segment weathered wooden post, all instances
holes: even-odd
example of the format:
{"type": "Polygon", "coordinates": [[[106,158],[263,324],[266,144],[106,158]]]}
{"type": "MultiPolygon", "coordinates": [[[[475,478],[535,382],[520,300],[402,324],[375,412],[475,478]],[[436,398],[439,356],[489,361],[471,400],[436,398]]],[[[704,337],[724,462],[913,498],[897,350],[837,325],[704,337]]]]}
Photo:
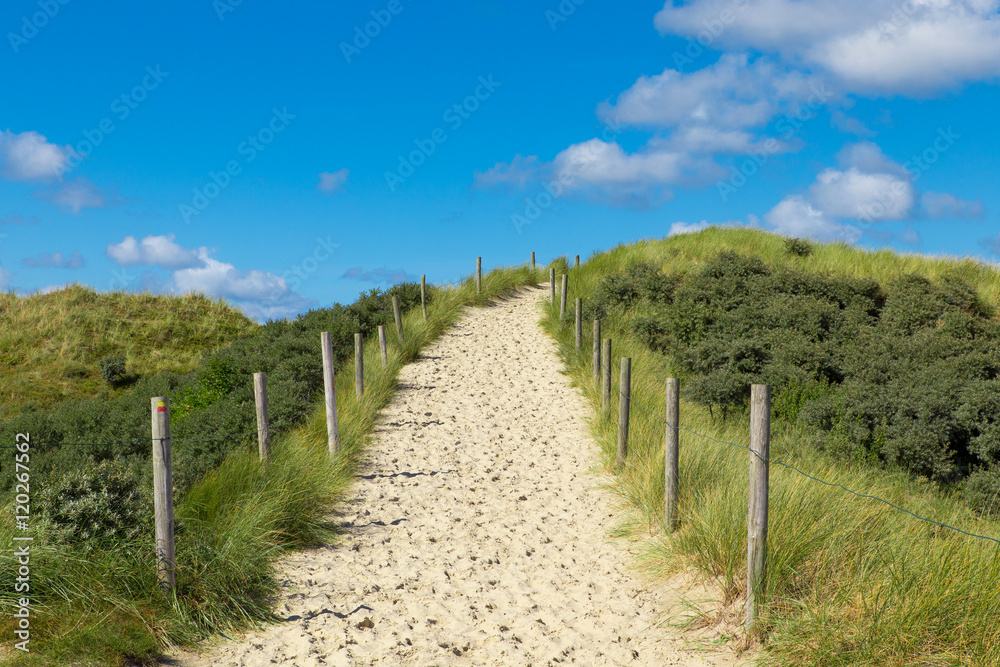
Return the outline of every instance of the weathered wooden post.
{"type": "Polygon", "coordinates": [[[321,332],[321,346],[322,350],[326,416],[328,439],[328,449],[331,456],[339,450],[340,443],[336,399],[335,380],[333,362],[332,338],[330,332],[321,332]]]}
{"type": "Polygon", "coordinates": [[[549,278],[550,286],[550,303],[553,307],[555,304],[555,268],[550,268],[550,280],[549,278]]]}
{"type": "Polygon", "coordinates": [[[619,409],[617,464],[620,468],[625,462],[627,457],[630,409],[630,392],[631,358],[622,357],[621,362],[621,376],[620,383],[621,391],[619,409]]]}
{"type": "Polygon", "coordinates": [[[679,456],[679,380],[675,378],[669,378],[666,382],[666,425],[665,448],[665,525],[668,533],[674,532],[677,527],[678,486],[679,478],[678,468],[679,456]]]}
{"type": "Polygon", "coordinates": [[[427,320],[426,293],[426,275],[422,273],[421,278],[421,303],[424,322],[427,320]]]}
{"type": "Polygon", "coordinates": [[[397,331],[398,338],[401,343],[404,342],[404,336],[399,300],[398,296],[393,296],[392,300],[395,324],[397,331]]]}
{"type": "Polygon", "coordinates": [[[567,306],[568,290],[568,275],[563,273],[562,278],[561,292],[560,299],[560,322],[564,318],[567,306]]]}
{"type": "Polygon", "coordinates": [[[355,376],[356,394],[359,399],[364,395],[364,360],[363,337],[363,333],[355,333],[355,376]]]}
{"type": "Polygon", "coordinates": [[[575,298],[575,349],[579,352],[582,346],[582,298],[575,298]]]}
{"type": "Polygon", "coordinates": [[[575,268],[579,268],[580,264],[580,255],[575,255],[575,268]]]}
{"type": "Polygon", "coordinates": [[[154,470],[154,520],[157,576],[161,587],[165,589],[174,590],[176,586],[172,467],[169,397],[152,397],[151,402],[152,459],[154,470]]]}
{"type": "Polygon", "coordinates": [[[593,372],[595,384],[599,381],[601,361],[601,321],[598,319],[594,319],[593,324],[593,372]]]}
{"type": "Polygon", "coordinates": [[[752,632],[758,610],[764,601],[764,583],[766,574],[769,485],[770,418],[771,412],[772,388],[767,385],[753,385],[751,394],[750,473],[749,490],[747,578],[747,601],[746,632],[752,632]]]}
{"type": "Polygon", "coordinates": [[[268,411],[268,402],[266,384],[266,372],[257,372],[253,377],[255,400],[258,435],[259,455],[261,462],[266,463],[269,458],[269,449],[270,441],[268,411]]]}
{"type": "Polygon", "coordinates": [[[536,266],[535,256],[535,252],[533,250],[531,253],[530,265],[532,270],[535,270],[536,266]]]}
{"type": "Polygon", "coordinates": [[[611,394],[611,381],[612,373],[610,364],[611,357],[612,343],[611,339],[604,339],[603,343],[602,360],[603,367],[602,388],[602,411],[606,416],[610,410],[611,394]]]}
{"type": "Polygon", "coordinates": [[[387,345],[385,327],[384,325],[378,325],[378,335],[379,345],[383,366],[389,365],[388,364],[387,345]]]}
{"type": "Polygon", "coordinates": [[[482,268],[481,257],[477,257],[476,262],[476,288],[477,294],[481,294],[482,268]]]}

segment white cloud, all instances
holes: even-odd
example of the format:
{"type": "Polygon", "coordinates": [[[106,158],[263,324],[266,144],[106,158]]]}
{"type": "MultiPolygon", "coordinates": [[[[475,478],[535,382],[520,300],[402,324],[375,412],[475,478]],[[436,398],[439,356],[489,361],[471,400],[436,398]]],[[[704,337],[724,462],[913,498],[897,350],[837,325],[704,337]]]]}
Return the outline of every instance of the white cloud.
{"type": "Polygon", "coordinates": [[[838,162],[843,167],[855,167],[862,171],[870,173],[885,173],[907,178],[912,176],[903,166],[886,156],[878,145],[868,140],[847,145],[837,153],[838,162]]]}
{"type": "Polygon", "coordinates": [[[710,66],[687,74],[667,67],[661,74],[641,77],[613,103],[606,102],[599,105],[598,114],[607,123],[662,128],[689,125],[704,125],[727,130],[763,126],[783,107],[808,99],[819,86],[819,79],[777,65],[769,60],[761,59],[750,62],[747,55],[726,53],[710,66]]]}
{"type": "Polygon", "coordinates": [[[799,195],[792,195],[782,200],[764,216],[764,220],[772,230],[780,234],[796,237],[804,237],[819,241],[844,241],[855,244],[862,236],[862,229],[849,225],[845,225],[827,216],[799,195]]]}
{"type": "Polygon", "coordinates": [[[329,193],[338,192],[343,192],[346,183],[348,179],[349,171],[346,167],[334,172],[321,172],[319,175],[319,182],[317,187],[321,191],[329,193]]]}
{"type": "Polygon", "coordinates": [[[525,188],[528,183],[538,178],[540,174],[540,164],[537,156],[528,156],[516,155],[510,163],[498,162],[491,168],[483,172],[474,171],[474,183],[475,187],[488,188],[502,186],[507,186],[517,189],[525,188]]]}
{"type": "Polygon", "coordinates": [[[203,262],[200,257],[199,250],[185,248],[174,242],[174,234],[167,235],[149,235],[138,241],[132,236],[127,236],[119,243],[112,243],[107,246],[106,254],[120,266],[134,266],[138,265],[159,266],[166,269],[179,269],[203,266],[203,262]]]}
{"type": "Polygon", "coordinates": [[[843,132],[855,135],[859,137],[872,137],[877,134],[870,129],[860,120],[849,116],[843,111],[839,109],[835,109],[831,115],[831,123],[833,127],[843,132]]]}
{"type": "Polygon", "coordinates": [[[109,204],[109,199],[107,194],[99,189],[88,179],[84,177],[78,177],[72,181],[60,185],[54,190],[40,193],[40,197],[57,205],[67,213],[78,214],[83,208],[106,208],[109,204]]]}
{"type": "Polygon", "coordinates": [[[65,257],[61,252],[49,253],[42,253],[35,257],[24,258],[23,263],[25,266],[36,267],[74,269],[82,268],[85,264],[82,254],[78,251],[74,251],[69,257],[65,257]]]}
{"type": "Polygon", "coordinates": [[[176,270],[173,275],[174,283],[181,292],[197,291],[212,295],[250,301],[261,301],[283,296],[290,291],[284,279],[274,274],[257,270],[244,271],[236,269],[234,265],[212,258],[204,247],[197,251],[201,266],[176,270]]]}
{"type": "Polygon", "coordinates": [[[931,218],[981,218],[983,214],[983,206],[981,202],[971,202],[962,200],[955,196],[947,193],[925,192],[921,197],[921,205],[925,214],[931,218]]]}
{"type": "Polygon", "coordinates": [[[2,162],[0,173],[6,180],[21,181],[51,182],[60,179],[69,166],[69,148],[49,143],[44,136],[34,131],[15,133],[8,131],[0,131],[0,155],[2,162]]]}
{"type": "Polygon", "coordinates": [[[705,221],[698,223],[687,223],[679,221],[672,224],[668,233],[668,238],[671,237],[686,234],[696,233],[707,229],[713,225],[705,221]]]}
{"type": "Polygon", "coordinates": [[[824,214],[838,218],[864,219],[868,221],[883,220],[899,220],[908,218],[913,209],[916,194],[911,183],[891,174],[862,172],[856,166],[844,171],[828,169],[819,174],[810,189],[811,199],[824,214]]]}
{"type": "MultiPolygon", "coordinates": [[[[878,94],[927,94],[937,90],[950,89],[972,81],[994,81],[1000,73],[1000,0],[842,0],[833,4],[825,0],[759,0],[740,8],[738,18],[727,23],[712,41],[712,48],[745,49],[781,54],[789,64],[819,67],[837,76],[851,91],[878,94]]],[[[718,23],[723,11],[734,9],[734,0],[697,0],[678,7],[670,0],[656,16],[655,25],[662,32],[696,38],[712,22],[718,23]]]]}

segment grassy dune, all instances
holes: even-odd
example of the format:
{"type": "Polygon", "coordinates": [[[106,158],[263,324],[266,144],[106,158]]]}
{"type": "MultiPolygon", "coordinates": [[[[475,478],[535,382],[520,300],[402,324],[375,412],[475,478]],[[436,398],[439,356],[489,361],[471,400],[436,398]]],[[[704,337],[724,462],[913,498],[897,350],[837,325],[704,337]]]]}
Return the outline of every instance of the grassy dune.
{"type": "MultiPolygon", "coordinates": [[[[484,276],[482,293],[477,295],[472,278],[455,287],[437,288],[425,322],[418,307],[404,316],[405,343],[400,343],[389,328],[389,363],[384,366],[374,338],[365,347],[365,398],[360,402],[355,397],[353,365],[341,368],[336,377],[341,448],[333,458],[328,455],[323,404],[317,405],[304,426],[273,443],[271,463],[265,467],[257,461],[255,447],[233,453],[184,497],[176,507],[178,579],[176,596],[161,592],[156,582],[151,539],[146,550],[107,547],[93,551],[64,549],[37,532],[31,555],[32,642],[29,655],[13,650],[10,641],[0,644],[0,663],[15,666],[152,664],[167,646],[190,644],[209,635],[237,630],[273,620],[270,609],[278,586],[274,576],[274,560],[289,550],[337,542],[337,509],[350,488],[359,457],[382,408],[392,399],[399,370],[460,316],[466,305],[483,304],[516,288],[537,282],[543,272],[524,269],[497,269],[484,276]]],[[[10,616],[16,595],[7,589],[0,594],[0,636],[12,637],[15,624],[10,616]]],[[[13,544],[12,507],[0,508],[0,544],[13,544]]],[[[0,581],[13,582],[17,564],[8,551],[0,555],[0,581]]]]}
{"type": "Polygon", "coordinates": [[[0,294],[0,376],[3,380],[0,396],[0,419],[9,418],[29,401],[43,408],[63,399],[93,397],[108,386],[101,379],[99,361],[107,355],[124,355],[129,369],[140,368],[151,375],[161,371],[187,372],[198,367],[204,352],[209,352],[253,331],[258,326],[228,304],[199,295],[167,296],[118,292],[99,293],[78,284],[56,292],[20,297],[9,293],[0,294]]]}
{"type": "MultiPolygon", "coordinates": [[[[783,467],[772,464],[766,602],[760,623],[761,663],[790,665],[1000,665],[1000,544],[969,537],[920,520],[882,504],[809,479],[783,467]]],[[[664,380],[675,373],[670,357],[652,352],[630,336],[627,318],[603,322],[603,336],[613,338],[614,377],[619,357],[632,357],[632,408],[629,461],[616,475],[617,490],[633,511],[623,533],[646,536],[643,563],[658,577],[692,566],[722,585],[728,607],[720,613],[741,616],[745,590],[748,451],[681,432],[679,531],[668,537],[663,529],[664,380]]],[[[726,250],[758,255],[771,265],[792,265],[817,273],[873,277],[884,282],[911,272],[933,277],[954,271],[974,283],[991,305],[1000,304],[1000,272],[968,260],[937,259],[862,251],[843,245],[817,245],[812,256],[803,258],[787,255],[783,238],[755,231],[711,229],[702,233],[620,247],[593,256],[578,269],[570,269],[570,300],[587,297],[603,277],[640,261],[657,263],[668,272],[695,266],[726,250]]],[[[909,476],[836,460],[809,446],[805,432],[778,422],[772,436],[771,459],[792,465],[820,479],[887,500],[920,515],[982,535],[1000,537],[1000,524],[976,517],[963,502],[909,476]]],[[[594,407],[593,429],[609,472],[614,466],[617,429],[617,399],[611,417],[600,416],[600,392],[592,377],[590,323],[585,326],[584,350],[575,352],[571,317],[560,324],[557,307],[547,314],[545,325],[558,341],[572,377],[594,407]]],[[[682,400],[681,426],[709,437],[741,445],[748,444],[749,423],[745,414],[713,419],[705,408],[682,400]]]]}

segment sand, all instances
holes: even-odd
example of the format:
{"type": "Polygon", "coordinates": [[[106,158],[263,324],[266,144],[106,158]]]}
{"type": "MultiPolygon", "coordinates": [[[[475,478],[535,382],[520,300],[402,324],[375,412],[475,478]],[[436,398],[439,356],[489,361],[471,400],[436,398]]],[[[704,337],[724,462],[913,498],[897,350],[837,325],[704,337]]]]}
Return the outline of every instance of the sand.
{"type": "Polygon", "coordinates": [[[381,418],[344,517],[347,533],[339,546],[296,553],[279,564],[283,596],[275,611],[285,621],[248,634],[238,642],[210,645],[200,654],[177,655],[172,663],[186,667],[295,665],[668,665],[717,666],[741,664],[727,647],[712,647],[709,636],[661,626],[664,612],[677,608],[680,592],[644,581],[634,569],[628,543],[607,537],[618,520],[613,496],[600,487],[609,480],[593,472],[597,450],[587,431],[588,408],[562,372],[553,341],[540,330],[538,300],[548,294],[545,288],[525,291],[492,307],[472,309],[417,361],[402,370],[399,391],[381,418]]]}

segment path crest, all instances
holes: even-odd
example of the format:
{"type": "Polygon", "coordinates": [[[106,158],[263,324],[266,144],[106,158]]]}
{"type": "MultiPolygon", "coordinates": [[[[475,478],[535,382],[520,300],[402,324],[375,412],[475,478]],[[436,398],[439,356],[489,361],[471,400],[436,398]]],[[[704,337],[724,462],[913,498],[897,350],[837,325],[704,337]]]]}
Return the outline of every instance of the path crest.
{"type": "Polygon", "coordinates": [[[610,495],[598,487],[605,479],[587,472],[596,462],[596,448],[587,431],[587,407],[564,374],[552,340],[539,329],[539,299],[547,294],[545,288],[528,290],[492,306],[470,310],[416,361],[401,370],[398,393],[381,417],[346,510],[347,533],[340,546],[296,553],[282,561],[280,579],[284,596],[276,613],[287,621],[250,634],[237,643],[219,645],[198,656],[184,655],[175,663],[186,667],[356,665],[665,665],[720,666],[737,664],[730,652],[697,651],[669,629],[656,629],[664,594],[639,581],[624,546],[606,537],[615,522],[610,495]]]}

